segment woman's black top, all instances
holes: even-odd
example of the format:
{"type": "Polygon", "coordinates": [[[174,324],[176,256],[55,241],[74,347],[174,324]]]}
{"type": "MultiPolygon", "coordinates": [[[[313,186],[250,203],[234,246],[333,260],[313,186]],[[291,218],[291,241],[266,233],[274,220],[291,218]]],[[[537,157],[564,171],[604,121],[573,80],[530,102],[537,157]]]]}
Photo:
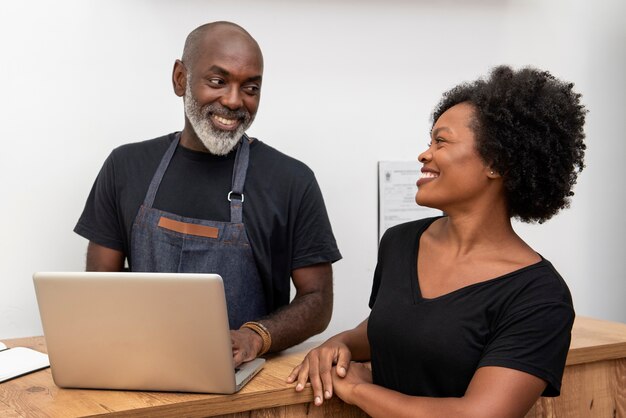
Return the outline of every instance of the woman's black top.
{"type": "Polygon", "coordinates": [[[417,273],[417,258],[420,236],[436,218],[428,218],[390,228],[382,238],[370,301],[371,312],[368,328],[374,383],[409,395],[437,397],[459,397],[463,396],[476,370],[484,366],[495,366],[515,369],[537,376],[548,383],[542,396],[558,396],[571,336],[574,314],[571,297],[568,287],[549,261],[544,259],[534,264],[502,276],[468,286],[436,298],[426,299],[421,296],[417,273]]]}

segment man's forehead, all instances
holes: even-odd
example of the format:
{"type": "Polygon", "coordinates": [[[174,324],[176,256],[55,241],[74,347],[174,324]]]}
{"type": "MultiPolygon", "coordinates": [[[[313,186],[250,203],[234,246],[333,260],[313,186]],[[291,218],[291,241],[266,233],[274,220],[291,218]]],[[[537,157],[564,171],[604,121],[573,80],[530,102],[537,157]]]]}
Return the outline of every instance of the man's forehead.
{"type": "Polygon", "coordinates": [[[199,42],[200,49],[203,50],[209,49],[234,47],[240,49],[249,49],[253,50],[258,48],[255,42],[246,34],[234,29],[228,28],[217,29],[206,32],[202,37],[199,42]]]}
{"type": "Polygon", "coordinates": [[[223,25],[207,30],[199,41],[198,47],[196,50],[196,59],[211,58],[221,57],[239,61],[245,61],[252,65],[263,65],[263,61],[261,52],[256,42],[245,32],[233,26],[223,25]]]}

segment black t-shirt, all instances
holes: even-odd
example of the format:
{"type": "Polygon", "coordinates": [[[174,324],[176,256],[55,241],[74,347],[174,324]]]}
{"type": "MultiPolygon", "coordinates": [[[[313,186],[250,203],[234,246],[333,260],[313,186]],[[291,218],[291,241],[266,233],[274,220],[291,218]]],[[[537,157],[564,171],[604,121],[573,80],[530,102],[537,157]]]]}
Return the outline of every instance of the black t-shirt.
{"type": "Polygon", "coordinates": [[[370,303],[371,311],[368,327],[374,383],[409,395],[436,397],[459,397],[463,396],[476,370],[484,366],[497,366],[520,370],[544,379],[548,384],[542,396],[558,396],[571,336],[574,314],[570,293],[562,278],[548,261],[543,259],[537,263],[499,277],[465,287],[439,297],[427,299],[421,297],[417,273],[417,256],[420,236],[436,218],[430,218],[396,226],[388,230],[381,240],[370,303]]]}
{"type": "MultiPolygon", "coordinates": [[[[342,258],[337,248],[321,193],[313,172],[304,164],[257,140],[250,143],[250,159],[244,189],[243,218],[259,272],[264,285],[269,312],[289,303],[291,270],[319,263],[336,261],[342,258]]],[[[74,231],[89,240],[106,247],[122,251],[132,267],[132,255],[130,251],[131,228],[138,210],[144,199],[151,180],[166,150],[174,138],[174,133],[156,139],[124,145],[115,149],[106,160],[96,180],[74,231]]],[[[231,189],[235,150],[224,157],[190,150],[179,145],[162,180],[153,207],[186,217],[226,222],[230,221],[230,208],[227,196],[231,189]]]]}

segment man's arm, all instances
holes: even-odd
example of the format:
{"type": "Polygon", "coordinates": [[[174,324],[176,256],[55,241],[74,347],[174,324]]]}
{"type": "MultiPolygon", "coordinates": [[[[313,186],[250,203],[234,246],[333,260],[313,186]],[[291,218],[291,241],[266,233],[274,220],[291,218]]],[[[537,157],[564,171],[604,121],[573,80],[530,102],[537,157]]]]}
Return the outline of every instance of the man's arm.
{"type": "MultiPolygon", "coordinates": [[[[326,329],[332,315],[333,299],[332,270],[331,263],[323,263],[292,270],[292,278],[296,291],[296,295],[289,305],[283,307],[259,321],[266,327],[270,334],[272,341],[269,351],[279,351],[297,344],[326,329]]],[[[230,332],[233,339],[234,358],[236,364],[254,359],[262,348],[263,341],[259,334],[247,328],[230,332]]]]}
{"type": "Polygon", "coordinates": [[[119,251],[105,247],[90,241],[87,248],[86,267],[86,271],[122,271],[124,264],[124,260],[125,258],[123,253],[119,251]]]}
{"type": "Polygon", "coordinates": [[[297,344],[316,334],[325,330],[331,319],[333,304],[332,268],[331,263],[323,263],[297,269],[292,271],[292,278],[296,291],[295,297],[290,304],[278,310],[265,319],[260,321],[269,331],[272,337],[272,343],[270,351],[279,351],[297,344]]]}

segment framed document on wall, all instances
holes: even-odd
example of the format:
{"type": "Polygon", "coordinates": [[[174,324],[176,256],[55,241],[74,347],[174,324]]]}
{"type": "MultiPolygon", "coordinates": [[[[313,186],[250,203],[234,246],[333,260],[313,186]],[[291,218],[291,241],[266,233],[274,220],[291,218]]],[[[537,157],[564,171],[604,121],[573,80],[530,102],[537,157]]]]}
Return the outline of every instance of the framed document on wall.
{"type": "Polygon", "coordinates": [[[387,228],[401,223],[432,216],[437,216],[443,214],[440,210],[419,206],[415,201],[415,195],[417,191],[416,183],[419,178],[422,164],[417,161],[378,161],[378,236],[379,242],[387,228]]]}

